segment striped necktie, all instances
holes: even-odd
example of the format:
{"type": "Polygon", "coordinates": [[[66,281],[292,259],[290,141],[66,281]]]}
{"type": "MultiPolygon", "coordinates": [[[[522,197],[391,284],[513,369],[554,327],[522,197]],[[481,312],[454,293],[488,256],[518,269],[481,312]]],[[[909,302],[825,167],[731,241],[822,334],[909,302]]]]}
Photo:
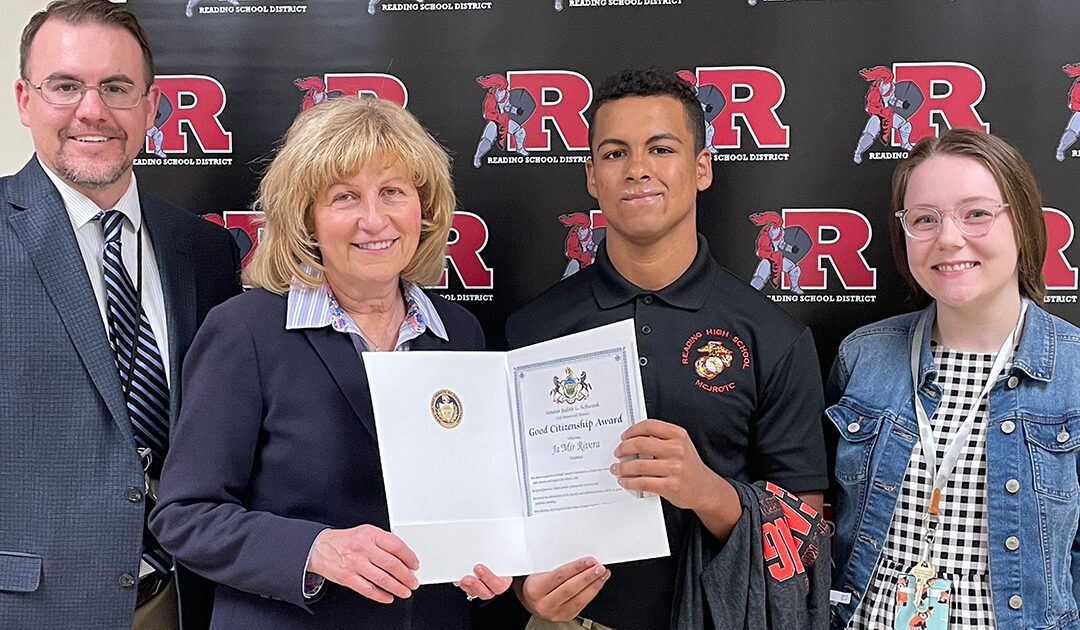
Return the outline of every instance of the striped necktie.
{"type": "MultiPolygon", "coordinates": [[[[123,263],[121,253],[121,236],[124,219],[123,213],[109,209],[98,214],[104,235],[103,266],[109,332],[132,426],[135,443],[140,450],[149,449],[154,472],[158,473],[167,450],[169,422],[169,391],[160,351],[147,317],[139,301],[139,296],[123,263]]],[[[173,562],[148,535],[142,559],[167,576],[173,562]]]]}

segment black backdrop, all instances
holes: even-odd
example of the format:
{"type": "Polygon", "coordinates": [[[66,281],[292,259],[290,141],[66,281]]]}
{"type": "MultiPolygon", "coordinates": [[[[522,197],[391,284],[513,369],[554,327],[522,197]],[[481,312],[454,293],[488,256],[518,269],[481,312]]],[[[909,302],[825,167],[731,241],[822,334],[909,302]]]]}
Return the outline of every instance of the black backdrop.
{"type": "Polygon", "coordinates": [[[128,0],[153,40],[160,83],[174,111],[162,112],[160,156],[151,137],[137,163],[138,178],[158,195],[194,212],[215,214],[237,233],[243,247],[258,239],[249,208],[263,163],[306,99],[332,92],[371,91],[402,101],[451,152],[460,208],[451,237],[452,262],[442,295],[460,301],[480,318],[493,345],[500,345],[504,316],[559,279],[569,264],[567,240],[598,238],[602,220],[586,191],[582,161],[587,154],[579,110],[591,100],[591,86],[618,69],[648,65],[690,70],[713,107],[716,153],[713,185],[699,196],[699,226],[721,264],[749,282],[760,260],[754,248],[762,228],[749,217],[775,211],[788,227],[803,226],[812,243],[800,261],[803,296],[767,283],[762,290],[814,329],[823,363],[829,363],[841,338],[857,326],[907,309],[906,290],[894,268],[888,242],[889,180],[903,148],[896,129],[887,147],[879,137],[855,164],[855,148],[868,120],[868,91],[908,96],[892,108],[911,121],[910,140],[953,126],[982,126],[1014,143],[1031,163],[1043,190],[1052,247],[1045,271],[1051,289],[1048,310],[1080,323],[1075,264],[1080,263],[1080,247],[1072,244],[1075,219],[1079,216],[1080,143],[1056,160],[1055,152],[1072,114],[1068,95],[1075,81],[1062,67],[1080,60],[1080,12],[1071,0],[564,0],[560,11],[553,0],[491,0],[487,2],[381,1],[369,15],[368,0],[203,0],[185,17],[186,0],[128,0]],[[524,89],[537,107],[523,123],[528,157],[495,145],[475,168],[472,162],[486,124],[483,107],[487,91],[476,78],[501,74],[512,93],[524,89]],[[579,233],[559,220],[565,220],[591,222],[594,234],[579,233]],[[878,84],[861,76],[860,69],[880,66],[878,84]]]}

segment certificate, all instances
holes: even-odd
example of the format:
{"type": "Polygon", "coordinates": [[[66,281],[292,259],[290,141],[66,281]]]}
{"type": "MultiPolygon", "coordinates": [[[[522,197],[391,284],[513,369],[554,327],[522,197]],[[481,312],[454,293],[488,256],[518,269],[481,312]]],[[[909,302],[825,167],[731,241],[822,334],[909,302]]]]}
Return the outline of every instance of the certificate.
{"type": "Polygon", "coordinates": [[[667,537],[659,497],[623,490],[609,470],[622,432],[646,417],[633,323],[628,320],[507,352],[420,352],[364,353],[375,418],[391,528],[416,553],[421,563],[417,576],[422,584],[452,581],[471,573],[479,562],[501,575],[520,575],[546,571],[582,556],[593,556],[603,564],[669,555],[667,537]]]}

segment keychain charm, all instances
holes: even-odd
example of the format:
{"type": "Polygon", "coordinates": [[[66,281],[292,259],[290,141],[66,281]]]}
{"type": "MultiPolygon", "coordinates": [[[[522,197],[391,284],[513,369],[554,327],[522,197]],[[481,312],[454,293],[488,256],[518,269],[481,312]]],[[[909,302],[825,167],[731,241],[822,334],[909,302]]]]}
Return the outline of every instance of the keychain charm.
{"type": "Polygon", "coordinates": [[[893,630],[948,630],[948,623],[951,600],[951,581],[935,577],[935,568],[925,560],[912,567],[911,572],[898,576],[897,583],[893,630]]]}

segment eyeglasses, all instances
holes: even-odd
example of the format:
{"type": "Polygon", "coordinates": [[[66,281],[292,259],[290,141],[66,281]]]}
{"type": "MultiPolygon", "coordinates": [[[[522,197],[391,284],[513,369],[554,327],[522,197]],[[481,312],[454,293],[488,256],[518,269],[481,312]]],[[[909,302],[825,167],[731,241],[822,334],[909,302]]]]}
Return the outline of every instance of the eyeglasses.
{"type": "Polygon", "coordinates": [[[108,107],[114,109],[130,109],[136,107],[146,95],[147,91],[139,91],[135,85],[124,81],[110,81],[95,85],[87,85],[81,81],[70,79],[46,79],[36,86],[27,79],[23,79],[30,87],[38,91],[44,100],[48,103],[61,106],[74,105],[80,102],[88,89],[93,89],[98,92],[103,103],[108,107]]]}
{"type": "Polygon", "coordinates": [[[916,206],[899,210],[895,213],[908,237],[914,240],[922,241],[936,238],[941,231],[944,217],[950,214],[962,234],[972,237],[981,237],[989,233],[1000,210],[1007,207],[1009,203],[989,204],[983,202],[958,207],[947,213],[932,206],[916,206]]]}

